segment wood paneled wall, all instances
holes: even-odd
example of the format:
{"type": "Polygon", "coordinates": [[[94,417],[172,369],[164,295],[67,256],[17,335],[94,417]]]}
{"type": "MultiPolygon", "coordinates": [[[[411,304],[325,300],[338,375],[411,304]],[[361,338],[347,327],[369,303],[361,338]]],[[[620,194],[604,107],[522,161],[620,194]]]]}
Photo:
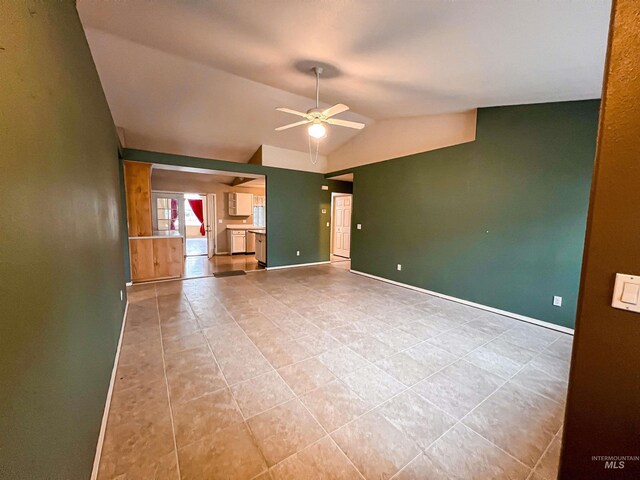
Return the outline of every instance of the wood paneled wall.
{"type": "Polygon", "coordinates": [[[129,236],[152,236],[151,196],[151,165],[146,163],[124,161],[124,171],[127,213],[128,231],[129,236]]]}
{"type": "Polygon", "coordinates": [[[129,239],[130,250],[131,254],[131,271],[132,281],[136,282],[170,278],[177,278],[182,276],[183,264],[183,241],[182,237],[171,237],[163,238],[152,237],[148,238],[133,238],[129,239]]]}

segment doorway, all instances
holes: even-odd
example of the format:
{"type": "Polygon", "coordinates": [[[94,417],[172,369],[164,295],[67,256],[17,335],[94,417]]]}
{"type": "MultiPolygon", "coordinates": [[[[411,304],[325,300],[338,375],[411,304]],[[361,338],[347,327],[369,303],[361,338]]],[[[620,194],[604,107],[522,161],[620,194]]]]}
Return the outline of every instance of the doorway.
{"type": "Polygon", "coordinates": [[[331,227],[331,261],[348,261],[350,258],[351,234],[352,198],[352,194],[332,193],[332,200],[331,227]]]}
{"type": "Polygon", "coordinates": [[[169,219],[168,226],[184,239],[184,262],[182,278],[196,278],[234,271],[250,272],[264,269],[265,261],[259,262],[255,238],[260,234],[266,236],[266,180],[264,176],[239,174],[198,169],[177,168],[166,165],[154,165],[151,174],[151,187],[155,199],[164,199],[172,209],[157,215],[169,219]],[[240,236],[243,241],[232,243],[240,236]]]}
{"type": "MultiPolygon", "coordinates": [[[[211,221],[208,218],[211,211],[215,216],[215,195],[213,195],[213,210],[209,206],[208,195],[202,194],[184,193],[185,217],[185,256],[208,256],[210,250],[209,245],[212,241],[215,242],[215,235],[212,239],[208,234],[212,224],[215,225],[215,220],[211,221]]],[[[211,250],[215,250],[215,244],[213,244],[211,250]]]]}

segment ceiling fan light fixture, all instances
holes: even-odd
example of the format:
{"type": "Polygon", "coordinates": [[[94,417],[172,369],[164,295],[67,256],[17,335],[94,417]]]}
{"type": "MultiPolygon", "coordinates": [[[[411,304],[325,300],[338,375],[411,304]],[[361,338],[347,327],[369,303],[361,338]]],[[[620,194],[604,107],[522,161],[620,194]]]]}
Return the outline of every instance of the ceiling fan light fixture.
{"type": "Polygon", "coordinates": [[[318,139],[324,138],[326,135],[326,127],[319,121],[314,121],[308,128],[308,134],[312,137],[318,139]]]}

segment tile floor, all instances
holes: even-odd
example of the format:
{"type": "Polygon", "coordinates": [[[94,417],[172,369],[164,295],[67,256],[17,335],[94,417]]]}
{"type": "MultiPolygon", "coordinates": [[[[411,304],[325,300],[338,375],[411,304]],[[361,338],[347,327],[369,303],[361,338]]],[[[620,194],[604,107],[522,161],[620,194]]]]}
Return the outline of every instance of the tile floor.
{"type": "Polygon", "coordinates": [[[552,480],[556,474],[572,337],[546,329],[349,273],[338,264],[255,273],[240,277],[198,279],[136,286],[129,290],[130,305],[99,472],[99,479],[390,479],[513,479],[552,480]]]}

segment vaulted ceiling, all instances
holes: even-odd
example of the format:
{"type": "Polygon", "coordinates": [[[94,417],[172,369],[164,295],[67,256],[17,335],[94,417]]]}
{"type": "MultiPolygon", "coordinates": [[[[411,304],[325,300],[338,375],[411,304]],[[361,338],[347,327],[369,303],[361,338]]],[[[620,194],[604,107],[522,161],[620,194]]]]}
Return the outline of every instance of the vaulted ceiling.
{"type": "MultiPolygon", "coordinates": [[[[342,101],[352,108],[340,117],[367,123],[397,117],[431,115],[489,106],[597,98],[600,94],[611,1],[511,0],[458,1],[442,0],[325,0],[303,1],[269,0],[194,0],[116,1],[78,0],[78,8],[115,122],[124,129],[128,146],[240,161],[246,161],[261,143],[303,151],[309,148],[304,128],[275,133],[273,129],[296,118],[273,110],[280,105],[307,111],[314,103],[314,79],[298,68],[312,60],[336,66],[338,75],[321,83],[321,100],[324,106],[342,101]]],[[[329,154],[359,132],[334,127],[322,144],[321,154],[329,154]]]]}

